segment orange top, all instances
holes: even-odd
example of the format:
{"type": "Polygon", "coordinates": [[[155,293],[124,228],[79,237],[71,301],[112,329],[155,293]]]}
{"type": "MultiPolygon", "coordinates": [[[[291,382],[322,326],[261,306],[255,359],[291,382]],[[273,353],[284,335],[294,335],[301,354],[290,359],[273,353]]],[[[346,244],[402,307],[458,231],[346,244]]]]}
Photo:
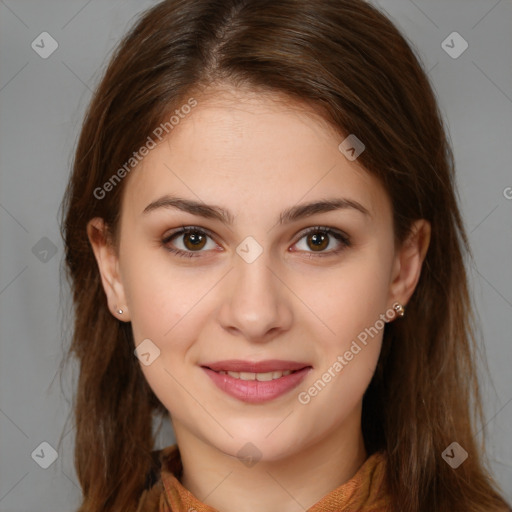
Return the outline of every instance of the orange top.
{"type": "MultiPolygon", "coordinates": [[[[307,512],[390,512],[389,499],[385,490],[385,458],[382,452],[376,452],[367,459],[351,479],[326,495],[318,502],[307,510],[307,512]]],[[[149,488],[144,491],[139,502],[136,512],[218,512],[218,510],[201,502],[182,485],[178,479],[181,475],[182,468],[180,456],[177,445],[173,445],[153,453],[159,459],[161,466],[160,471],[153,475],[154,480],[159,475],[158,480],[149,488]]]]}

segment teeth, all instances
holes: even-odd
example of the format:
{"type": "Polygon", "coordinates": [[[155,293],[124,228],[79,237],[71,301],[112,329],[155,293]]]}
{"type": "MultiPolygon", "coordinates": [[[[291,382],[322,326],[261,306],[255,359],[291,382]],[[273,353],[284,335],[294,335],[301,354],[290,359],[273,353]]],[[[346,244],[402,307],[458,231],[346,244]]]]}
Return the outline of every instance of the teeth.
{"type": "Polygon", "coordinates": [[[268,381],[280,378],[289,375],[293,372],[290,370],[286,370],[284,371],[277,371],[262,373],[245,372],[219,371],[218,374],[227,374],[233,378],[248,381],[253,380],[264,381],[268,381]]]}
{"type": "Polygon", "coordinates": [[[260,373],[256,374],[256,380],[261,381],[269,381],[274,379],[272,378],[279,378],[279,376],[280,372],[266,372],[268,373],[260,373]],[[276,377],[274,377],[274,373],[276,374],[276,377]]]}

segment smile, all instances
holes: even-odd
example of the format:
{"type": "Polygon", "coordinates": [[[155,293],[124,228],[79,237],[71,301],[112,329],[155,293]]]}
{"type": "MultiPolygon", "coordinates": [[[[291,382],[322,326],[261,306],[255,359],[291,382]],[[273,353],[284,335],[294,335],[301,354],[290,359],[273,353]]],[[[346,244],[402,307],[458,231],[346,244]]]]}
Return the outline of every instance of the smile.
{"type": "Polygon", "coordinates": [[[202,370],[206,373],[216,387],[226,394],[241,401],[254,404],[270,401],[289,393],[301,383],[313,367],[304,363],[288,361],[269,360],[260,362],[252,362],[237,360],[210,363],[201,366],[202,370]]]}

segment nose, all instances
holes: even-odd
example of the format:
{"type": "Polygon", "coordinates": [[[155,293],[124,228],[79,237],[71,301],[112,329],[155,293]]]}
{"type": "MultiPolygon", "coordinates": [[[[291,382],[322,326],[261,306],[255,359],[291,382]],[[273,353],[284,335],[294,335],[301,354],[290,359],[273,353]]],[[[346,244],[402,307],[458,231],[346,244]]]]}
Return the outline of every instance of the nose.
{"type": "Polygon", "coordinates": [[[248,263],[236,254],[234,258],[234,269],[229,273],[224,287],[223,302],[219,311],[219,322],[223,329],[238,337],[242,337],[253,343],[264,343],[289,330],[293,322],[292,293],[286,285],[285,276],[279,274],[278,270],[271,267],[270,257],[265,250],[255,261],[248,263]]]}

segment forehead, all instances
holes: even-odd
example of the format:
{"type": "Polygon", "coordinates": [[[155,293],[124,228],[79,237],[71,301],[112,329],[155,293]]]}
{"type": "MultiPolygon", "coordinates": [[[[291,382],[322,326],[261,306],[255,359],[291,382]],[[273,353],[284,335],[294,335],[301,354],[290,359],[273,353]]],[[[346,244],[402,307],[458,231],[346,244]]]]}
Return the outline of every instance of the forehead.
{"type": "Polygon", "coordinates": [[[227,206],[238,216],[251,216],[257,211],[262,215],[300,202],[341,194],[365,204],[374,217],[389,213],[390,206],[386,193],[378,180],[354,161],[348,161],[338,148],[344,137],[308,105],[295,102],[284,96],[230,89],[211,91],[207,94],[196,96],[197,104],[188,114],[183,115],[164,140],[148,153],[130,174],[123,199],[123,210],[142,212],[146,205],[166,193],[170,193],[193,199],[227,206]]]}

